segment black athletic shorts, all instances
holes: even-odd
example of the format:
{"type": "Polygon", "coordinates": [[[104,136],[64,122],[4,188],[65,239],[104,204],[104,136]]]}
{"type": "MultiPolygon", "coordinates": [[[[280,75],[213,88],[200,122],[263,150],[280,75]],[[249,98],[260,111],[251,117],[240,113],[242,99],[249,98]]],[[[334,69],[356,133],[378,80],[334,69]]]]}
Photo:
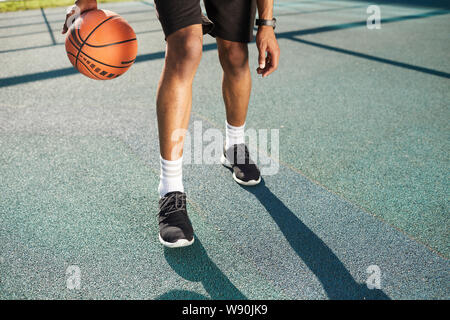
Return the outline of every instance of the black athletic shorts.
{"type": "Polygon", "coordinates": [[[202,14],[200,0],[155,0],[155,4],[158,18],[160,21],[166,38],[175,31],[194,24],[202,24],[204,34],[208,33],[215,37],[217,36],[226,40],[238,42],[249,42],[253,40],[253,28],[255,20],[256,8],[256,0],[204,0],[207,17],[202,14]]]}

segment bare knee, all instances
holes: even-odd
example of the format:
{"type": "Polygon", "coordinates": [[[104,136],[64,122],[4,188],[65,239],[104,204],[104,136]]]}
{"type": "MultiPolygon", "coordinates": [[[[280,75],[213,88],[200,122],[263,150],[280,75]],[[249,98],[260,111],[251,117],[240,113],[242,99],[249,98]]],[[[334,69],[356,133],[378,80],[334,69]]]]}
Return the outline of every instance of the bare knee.
{"type": "Polygon", "coordinates": [[[202,36],[201,25],[196,25],[181,29],[170,35],[167,39],[166,61],[165,68],[175,72],[180,77],[188,76],[189,77],[193,76],[200,62],[202,54],[202,36]]]}
{"type": "Polygon", "coordinates": [[[219,52],[219,56],[222,67],[225,73],[232,75],[237,75],[243,72],[247,72],[248,68],[248,48],[246,43],[233,42],[220,39],[218,42],[219,52]]]}

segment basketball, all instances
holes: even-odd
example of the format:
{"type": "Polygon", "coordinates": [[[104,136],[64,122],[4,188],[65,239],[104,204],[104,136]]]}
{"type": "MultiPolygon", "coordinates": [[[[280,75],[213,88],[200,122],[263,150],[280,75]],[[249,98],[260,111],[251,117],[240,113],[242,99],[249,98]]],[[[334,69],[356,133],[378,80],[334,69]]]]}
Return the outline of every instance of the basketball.
{"type": "Polygon", "coordinates": [[[108,80],[116,78],[126,72],[135,61],[137,53],[137,39],[134,31],[127,21],[117,14],[111,11],[105,10],[92,10],[84,13],[78,17],[70,27],[67,33],[65,41],[65,46],[68,57],[73,66],[81,73],[90,78],[98,80],[108,80]]]}

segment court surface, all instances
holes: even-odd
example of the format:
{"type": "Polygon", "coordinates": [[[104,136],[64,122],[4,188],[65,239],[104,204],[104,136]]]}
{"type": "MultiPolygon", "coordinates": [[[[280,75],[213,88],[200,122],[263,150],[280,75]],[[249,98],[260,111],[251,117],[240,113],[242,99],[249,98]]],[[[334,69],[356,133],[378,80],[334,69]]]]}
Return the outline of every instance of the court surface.
{"type": "MultiPolygon", "coordinates": [[[[277,174],[264,176],[263,184],[252,188],[239,187],[220,164],[187,164],[184,168],[185,187],[189,200],[188,209],[197,236],[193,247],[173,250],[162,248],[157,239],[157,187],[159,179],[159,157],[155,105],[156,87],[163,64],[165,41],[152,2],[101,4],[125,17],[136,31],[139,47],[136,63],[123,77],[109,81],[94,81],[77,73],[70,64],[64,50],[64,36],[60,34],[65,7],[0,14],[0,299],[413,299],[449,299],[449,162],[450,76],[449,7],[438,2],[416,1],[406,7],[401,1],[376,1],[381,9],[381,29],[369,30],[366,25],[368,1],[277,1],[275,12],[278,21],[277,34],[282,54],[279,70],[266,79],[256,78],[257,52],[254,42],[250,46],[250,63],[253,74],[253,88],[246,128],[279,130],[279,160],[272,155],[272,163],[279,167],[277,174]],[[366,282],[379,276],[380,289],[369,289],[366,282]],[[80,287],[71,289],[74,277],[80,280],[80,287]]],[[[221,94],[221,75],[214,38],[205,35],[203,59],[196,76],[190,130],[201,127],[201,134],[214,127],[224,131],[224,109],[221,94]]],[[[266,153],[260,152],[261,161],[268,159],[266,153]]]]}

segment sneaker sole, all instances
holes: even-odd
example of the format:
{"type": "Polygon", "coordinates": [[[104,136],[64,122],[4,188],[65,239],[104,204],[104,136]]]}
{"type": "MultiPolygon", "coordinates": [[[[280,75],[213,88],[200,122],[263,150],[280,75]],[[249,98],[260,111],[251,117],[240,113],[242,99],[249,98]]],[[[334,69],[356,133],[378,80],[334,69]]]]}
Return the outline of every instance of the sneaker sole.
{"type": "Polygon", "coordinates": [[[186,239],[180,239],[175,242],[167,242],[163,240],[160,234],[158,234],[159,239],[160,243],[169,248],[176,248],[189,246],[193,244],[194,242],[194,238],[190,241],[186,239]]]}
{"type": "MultiPolygon", "coordinates": [[[[254,180],[244,181],[237,178],[234,172],[233,173],[233,179],[238,183],[245,186],[253,186],[259,184],[261,181],[261,175],[258,180],[254,180]]],[[[225,156],[222,153],[220,160],[223,166],[232,169],[231,163],[227,160],[225,156]]]]}

